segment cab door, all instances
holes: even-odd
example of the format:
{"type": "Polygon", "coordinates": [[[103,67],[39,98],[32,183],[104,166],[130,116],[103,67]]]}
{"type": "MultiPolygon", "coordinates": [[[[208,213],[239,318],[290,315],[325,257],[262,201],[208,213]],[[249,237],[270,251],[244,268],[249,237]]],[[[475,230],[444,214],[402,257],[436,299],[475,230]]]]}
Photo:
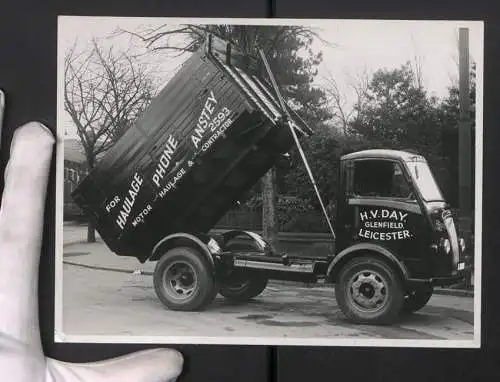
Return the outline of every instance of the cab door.
{"type": "Polygon", "coordinates": [[[427,263],[425,247],[427,243],[424,239],[428,237],[426,219],[417,198],[417,195],[402,163],[397,160],[382,158],[355,159],[348,167],[344,209],[344,229],[345,247],[360,242],[369,242],[385,247],[408,264],[416,273],[424,272],[427,267],[427,263]]]}

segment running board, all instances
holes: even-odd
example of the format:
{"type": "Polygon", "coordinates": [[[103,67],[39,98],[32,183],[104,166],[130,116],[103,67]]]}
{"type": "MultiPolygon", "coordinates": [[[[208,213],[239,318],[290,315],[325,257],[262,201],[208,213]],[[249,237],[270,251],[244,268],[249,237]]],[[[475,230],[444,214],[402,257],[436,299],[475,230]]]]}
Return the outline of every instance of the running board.
{"type": "Polygon", "coordinates": [[[315,263],[301,264],[292,264],[288,265],[277,263],[237,259],[233,261],[233,266],[239,268],[247,268],[277,271],[292,272],[310,274],[314,274],[315,263]]]}

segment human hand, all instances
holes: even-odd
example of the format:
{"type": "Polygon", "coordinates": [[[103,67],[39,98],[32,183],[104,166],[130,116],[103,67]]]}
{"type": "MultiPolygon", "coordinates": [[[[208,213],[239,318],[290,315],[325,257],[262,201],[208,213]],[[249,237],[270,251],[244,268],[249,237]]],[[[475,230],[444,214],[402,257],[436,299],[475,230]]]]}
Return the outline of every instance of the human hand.
{"type": "MultiPolygon", "coordinates": [[[[14,134],[11,146],[10,157],[5,173],[5,184],[0,212],[0,370],[2,374],[0,379],[15,382],[108,382],[160,382],[176,380],[181,371],[184,359],[176,350],[160,349],[143,351],[110,360],[93,363],[73,364],[47,358],[43,353],[41,342],[38,317],[38,271],[42,237],[45,199],[52,152],[55,140],[49,129],[37,122],[32,122],[18,128],[14,134]]],[[[2,119],[5,97],[0,90],[0,132],[3,123],[2,119]]]]}

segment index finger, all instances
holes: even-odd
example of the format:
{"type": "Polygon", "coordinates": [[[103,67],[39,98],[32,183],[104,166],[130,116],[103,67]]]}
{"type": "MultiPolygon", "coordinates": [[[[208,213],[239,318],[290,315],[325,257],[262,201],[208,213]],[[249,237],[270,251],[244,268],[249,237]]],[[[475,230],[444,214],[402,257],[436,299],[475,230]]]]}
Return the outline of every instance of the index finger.
{"type": "Polygon", "coordinates": [[[30,346],[40,346],[38,315],[38,269],[43,227],[43,221],[46,191],[53,145],[55,140],[51,132],[44,126],[36,122],[31,122],[17,129],[12,140],[10,158],[5,171],[5,184],[0,212],[0,332],[23,342],[30,346]]]}

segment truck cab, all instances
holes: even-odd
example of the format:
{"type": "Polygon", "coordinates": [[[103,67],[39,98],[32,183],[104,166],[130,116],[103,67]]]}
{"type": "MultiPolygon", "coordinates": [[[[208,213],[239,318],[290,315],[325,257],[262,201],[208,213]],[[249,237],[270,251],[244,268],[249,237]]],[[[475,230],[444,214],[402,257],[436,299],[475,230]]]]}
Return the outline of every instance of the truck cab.
{"type": "Polygon", "coordinates": [[[405,151],[374,149],[351,153],[340,157],[337,213],[334,218],[335,234],[334,250],[326,257],[316,257],[273,253],[263,238],[252,232],[228,232],[220,239],[221,249],[218,258],[222,259],[217,276],[219,293],[228,298],[241,301],[256,297],[265,289],[268,280],[275,279],[313,283],[322,280],[334,285],[335,296],[340,309],[351,322],[363,324],[390,324],[395,322],[401,314],[413,313],[424,307],[433,295],[434,287],[454,284],[463,280],[466,269],[465,242],[458,234],[450,207],[443,196],[424,156],[405,151]],[[246,235],[247,241],[235,246],[233,238],[246,235]]]}
{"type": "Polygon", "coordinates": [[[345,155],[341,158],[339,190],[337,200],[336,233],[336,249],[328,271],[331,280],[337,283],[336,295],[340,305],[354,320],[364,322],[384,320],[397,314],[398,309],[414,312],[424,306],[430,298],[435,285],[447,285],[459,282],[466,268],[464,239],[459,238],[450,207],[443,197],[427,162],[423,156],[404,151],[375,149],[361,151],[345,155]],[[385,312],[384,307],[393,307],[394,312],[385,312]]]}

